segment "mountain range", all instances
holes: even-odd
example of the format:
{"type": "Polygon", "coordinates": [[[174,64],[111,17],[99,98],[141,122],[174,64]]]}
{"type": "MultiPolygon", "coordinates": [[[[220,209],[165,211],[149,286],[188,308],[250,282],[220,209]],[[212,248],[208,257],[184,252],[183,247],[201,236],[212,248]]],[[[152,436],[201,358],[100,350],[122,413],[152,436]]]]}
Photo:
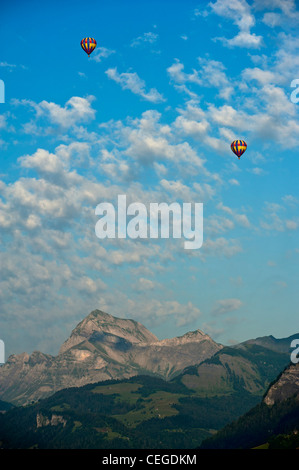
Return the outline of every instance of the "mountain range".
{"type": "MultiPolygon", "coordinates": [[[[289,399],[289,395],[298,388],[297,372],[289,374],[290,381],[281,373],[290,363],[290,343],[297,335],[282,339],[269,336],[249,340],[231,347],[220,345],[199,330],[188,333],[180,337],[160,341],[142,325],[132,320],[120,319],[97,310],[93,312],[80,322],[62,346],[57,356],[50,356],[37,352],[27,355],[10,356],[6,364],[0,368],[0,395],[3,412],[0,416],[0,447],[13,448],[195,448],[203,444],[210,448],[221,447],[221,430],[234,426],[256,407],[263,406],[263,410],[275,409],[278,396],[289,399]],[[19,406],[11,408],[7,401],[19,406]]],[[[246,434],[240,446],[252,445],[246,434]]],[[[261,433],[261,439],[251,441],[256,444],[267,442],[261,433]]]]}
{"type": "MultiPolygon", "coordinates": [[[[215,356],[217,360],[208,359],[198,366],[191,366],[169,381],[154,376],[136,375],[128,379],[118,380],[110,380],[61,390],[46,398],[25,406],[15,407],[0,415],[0,448],[63,448],[82,449],[87,448],[110,449],[189,449],[196,448],[213,436],[217,436],[217,432],[258,405],[271,379],[276,376],[287,361],[286,356],[256,345],[250,345],[241,350],[234,348],[219,351],[215,356]]],[[[246,444],[250,433],[245,433],[246,444]]],[[[259,429],[254,428],[255,435],[259,429]]]]}
{"type": "Polygon", "coordinates": [[[141,324],[133,320],[118,318],[96,309],[80,322],[72,332],[69,338],[63,343],[57,356],[48,355],[35,350],[31,355],[24,353],[10,356],[7,361],[0,369],[0,399],[18,405],[22,405],[48,396],[61,389],[112,379],[123,379],[139,374],[153,374],[168,380],[172,378],[186,367],[192,365],[197,364],[212,356],[224,347],[214,341],[200,330],[189,332],[180,337],[160,340],[141,324]]]}

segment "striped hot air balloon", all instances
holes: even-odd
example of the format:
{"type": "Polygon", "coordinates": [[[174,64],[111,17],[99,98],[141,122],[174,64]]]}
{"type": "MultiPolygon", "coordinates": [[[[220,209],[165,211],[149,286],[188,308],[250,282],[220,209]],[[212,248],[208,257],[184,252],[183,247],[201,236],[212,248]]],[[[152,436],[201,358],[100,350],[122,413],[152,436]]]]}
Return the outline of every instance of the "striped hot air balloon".
{"type": "Polygon", "coordinates": [[[97,45],[97,43],[95,39],[90,37],[86,37],[81,40],[81,46],[84,51],[88,54],[88,58],[90,55],[96,47],[97,45]]]}
{"type": "Polygon", "coordinates": [[[243,140],[236,140],[231,143],[231,149],[240,160],[241,155],[246,151],[247,147],[247,145],[245,141],[243,140]]]}

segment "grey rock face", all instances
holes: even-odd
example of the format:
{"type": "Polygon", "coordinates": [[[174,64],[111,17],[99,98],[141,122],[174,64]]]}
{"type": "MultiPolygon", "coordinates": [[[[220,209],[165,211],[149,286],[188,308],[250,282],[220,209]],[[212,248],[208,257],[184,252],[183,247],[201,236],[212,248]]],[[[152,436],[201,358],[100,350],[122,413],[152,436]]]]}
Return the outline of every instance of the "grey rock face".
{"type": "Polygon", "coordinates": [[[299,363],[289,366],[281,375],[278,379],[269,389],[263,401],[268,405],[273,405],[278,402],[281,402],[297,394],[299,400],[299,363]]]}

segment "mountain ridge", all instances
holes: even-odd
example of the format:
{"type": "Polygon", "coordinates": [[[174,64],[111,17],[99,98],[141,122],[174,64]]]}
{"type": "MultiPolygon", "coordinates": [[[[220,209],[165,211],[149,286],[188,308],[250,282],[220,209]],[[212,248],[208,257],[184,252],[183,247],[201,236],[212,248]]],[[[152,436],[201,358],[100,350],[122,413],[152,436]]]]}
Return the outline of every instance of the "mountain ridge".
{"type": "Polygon", "coordinates": [[[165,379],[169,379],[189,365],[201,362],[214,354],[223,347],[201,331],[188,332],[180,337],[160,340],[143,325],[135,320],[118,318],[100,310],[92,310],[72,331],[70,336],[62,345],[57,356],[48,355],[35,350],[31,355],[25,353],[10,356],[7,361],[0,369],[0,397],[5,401],[20,405],[43,398],[61,389],[112,379],[123,379],[142,373],[153,374],[165,379]]]}
{"type": "Polygon", "coordinates": [[[200,329],[186,333],[182,336],[160,340],[143,325],[135,320],[115,317],[100,310],[94,310],[80,321],[63,344],[56,356],[35,351],[31,355],[24,353],[9,356],[8,360],[0,369],[0,399],[15,405],[24,405],[48,396],[62,389],[83,386],[87,384],[114,379],[121,380],[137,375],[153,375],[169,381],[189,368],[195,367],[196,373],[191,371],[190,378],[187,373],[185,379],[201,388],[204,393],[211,393],[210,386],[215,391],[221,392],[224,386],[229,394],[236,389],[236,380],[250,392],[261,393],[267,384],[267,377],[272,374],[274,360],[279,362],[282,370],[289,351],[288,339],[277,340],[272,336],[249,340],[232,347],[224,346],[217,343],[200,329]]]}
{"type": "Polygon", "coordinates": [[[292,340],[298,338],[299,334],[295,334],[284,338],[277,338],[272,335],[264,336],[253,339],[245,340],[247,341],[242,342],[235,346],[236,347],[240,348],[248,344],[254,344],[262,346],[274,350],[278,352],[285,351],[286,347],[290,347],[289,348],[290,351],[291,349],[290,345],[292,340]]]}

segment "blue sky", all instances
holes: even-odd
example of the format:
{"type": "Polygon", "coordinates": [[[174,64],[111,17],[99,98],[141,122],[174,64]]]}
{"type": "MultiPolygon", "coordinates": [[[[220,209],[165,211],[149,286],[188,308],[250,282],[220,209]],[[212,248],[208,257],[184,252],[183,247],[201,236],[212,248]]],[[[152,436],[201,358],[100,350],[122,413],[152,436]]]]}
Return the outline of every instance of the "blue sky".
{"type": "Polygon", "coordinates": [[[293,0],[215,0],[210,2],[180,1],[96,1],[88,8],[80,2],[13,1],[1,7],[1,38],[0,77],[5,83],[5,103],[0,105],[0,230],[1,234],[0,337],[5,341],[7,354],[38,350],[56,354],[60,345],[79,321],[96,307],[114,315],[140,321],[161,339],[200,329],[217,341],[229,344],[268,334],[283,338],[299,331],[298,317],[299,207],[298,181],[299,105],[291,102],[291,81],[299,76],[298,32],[299,12],[293,0]],[[129,202],[204,202],[204,244],[199,250],[186,251],[182,248],[183,240],[99,240],[95,235],[95,208],[101,201],[116,203],[118,194],[126,194],[129,202]],[[249,147],[239,161],[231,151],[230,144],[233,139],[244,139],[249,147]],[[86,36],[96,37],[97,47],[89,59],[80,46],[80,40],[86,36]]]}

